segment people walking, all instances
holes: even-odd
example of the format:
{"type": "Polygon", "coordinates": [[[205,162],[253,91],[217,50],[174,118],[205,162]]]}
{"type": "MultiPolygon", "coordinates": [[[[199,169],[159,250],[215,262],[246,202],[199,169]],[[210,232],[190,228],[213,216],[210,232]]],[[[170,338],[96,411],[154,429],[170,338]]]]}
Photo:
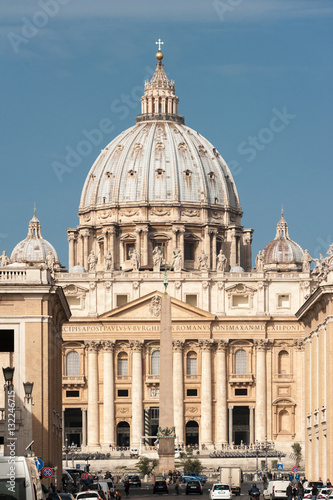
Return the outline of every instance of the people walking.
{"type": "Polygon", "coordinates": [[[303,484],[299,481],[297,489],[297,496],[298,500],[303,500],[304,494],[304,489],[303,484]]]}
{"type": "Polygon", "coordinates": [[[292,500],[293,494],[293,490],[291,482],[290,482],[286,490],[287,499],[290,500],[292,500]]]}
{"type": "Polygon", "coordinates": [[[179,495],[179,483],[180,485],[179,477],[177,477],[175,483],[175,490],[177,495],[179,495]]]}

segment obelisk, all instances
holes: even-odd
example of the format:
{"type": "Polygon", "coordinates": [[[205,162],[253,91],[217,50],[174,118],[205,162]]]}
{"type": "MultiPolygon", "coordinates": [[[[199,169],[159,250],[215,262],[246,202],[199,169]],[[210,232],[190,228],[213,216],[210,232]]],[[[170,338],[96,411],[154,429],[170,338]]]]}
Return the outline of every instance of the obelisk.
{"type": "Polygon", "coordinates": [[[161,316],[160,327],[161,331],[160,338],[160,373],[159,416],[159,429],[158,433],[159,441],[159,473],[166,473],[170,470],[174,471],[174,440],[175,436],[173,404],[173,372],[172,349],[172,332],[171,309],[171,300],[166,290],[161,299],[161,316]]]}

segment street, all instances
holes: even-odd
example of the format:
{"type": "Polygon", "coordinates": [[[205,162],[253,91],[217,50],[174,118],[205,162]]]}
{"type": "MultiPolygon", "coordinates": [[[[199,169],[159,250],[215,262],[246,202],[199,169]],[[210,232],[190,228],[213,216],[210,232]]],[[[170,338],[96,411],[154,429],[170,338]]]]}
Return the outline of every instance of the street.
{"type": "MultiPolygon", "coordinates": [[[[122,500],[128,499],[135,498],[135,500],[139,500],[142,498],[146,498],[176,496],[175,487],[173,484],[169,486],[169,494],[153,494],[153,483],[146,483],[142,482],[141,488],[137,487],[131,487],[129,493],[128,497],[125,496],[125,492],[123,487],[119,482],[117,486],[118,486],[122,494],[122,500]]],[[[188,495],[188,497],[199,497],[203,500],[209,500],[209,491],[214,483],[212,482],[207,482],[203,487],[203,495],[194,494],[192,495],[188,495]]],[[[253,483],[251,482],[243,482],[241,489],[241,496],[242,500],[247,500],[249,497],[248,492],[251,487],[253,483]]],[[[263,499],[262,494],[263,487],[262,482],[258,482],[257,485],[260,491],[260,498],[263,499]]],[[[181,484],[179,491],[180,495],[185,495],[185,484],[181,484]]],[[[233,496],[233,500],[236,500],[240,497],[236,496],[233,496]]]]}

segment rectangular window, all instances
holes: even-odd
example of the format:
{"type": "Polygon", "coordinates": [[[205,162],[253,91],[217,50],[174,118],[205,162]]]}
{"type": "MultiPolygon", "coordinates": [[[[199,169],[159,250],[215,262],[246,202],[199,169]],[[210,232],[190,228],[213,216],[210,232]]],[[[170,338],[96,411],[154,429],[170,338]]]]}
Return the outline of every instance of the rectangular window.
{"type": "Polygon", "coordinates": [[[185,243],[184,247],[184,251],[185,257],[184,255],[185,260],[194,260],[194,243],[185,243]]]}
{"type": "Polygon", "coordinates": [[[67,296],[66,298],[68,303],[70,307],[75,308],[80,308],[81,304],[81,300],[80,297],[71,296],[67,296]]]}
{"type": "Polygon", "coordinates": [[[192,306],[197,307],[197,300],[198,296],[193,294],[190,294],[186,295],[186,303],[192,306]]]}
{"type": "Polygon", "coordinates": [[[127,389],[122,389],[118,390],[118,397],[128,397],[129,393],[127,389]]]}
{"type": "Polygon", "coordinates": [[[66,391],[66,396],[67,398],[71,398],[75,397],[76,398],[80,396],[80,391],[71,390],[67,390],[69,391],[66,391]]]}
{"type": "Polygon", "coordinates": [[[198,396],[197,395],[197,389],[187,389],[187,396],[192,397],[198,396]]]}
{"type": "Polygon", "coordinates": [[[197,358],[189,358],[188,356],[187,361],[187,375],[197,375],[197,358]]]}
{"type": "Polygon", "coordinates": [[[120,307],[128,303],[128,296],[124,294],[118,294],[120,295],[116,295],[116,306],[119,307],[120,307]]]}
{"type": "Polygon", "coordinates": [[[278,308],[290,308],[290,295],[288,294],[279,294],[278,297],[278,308]]]}
{"type": "Polygon", "coordinates": [[[126,243],[125,246],[125,256],[126,260],[130,260],[131,259],[131,255],[135,248],[135,244],[133,243],[126,243]]]}
{"type": "Polygon", "coordinates": [[[4,329],[0,331],[0,352],[14,352],[14,330],[10,330],[4,329]]]}
{"type": "Polygon", "coordinates": [[[245,308],[249,307],[249,296],[247,295],[233,295],[232,298],[232,307],[245,308]]]}
{"type": "Polygon", "coordinates": [[[243,388],[245,389],[235,389],[235,396],[247,396],[247,389],[243,388]]]}
{"type": "Polygon", "coordinates": [[[118,358],[118,376],[127,376],[128,374],[128,359],[126,358],[118,358]]]}

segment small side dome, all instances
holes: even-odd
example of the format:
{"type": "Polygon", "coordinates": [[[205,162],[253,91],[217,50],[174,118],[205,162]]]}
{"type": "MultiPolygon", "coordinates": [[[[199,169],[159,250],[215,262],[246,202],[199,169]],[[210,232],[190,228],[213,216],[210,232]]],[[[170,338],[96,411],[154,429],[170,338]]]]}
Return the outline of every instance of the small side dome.
{"type": "Polygon", "coordinates": [[[85,273],[87,272],[85,268],[83,266],[79,265],[75,265],[70,271],[70,273],[85,273]]]}
{"type": "Polygon", "coordinates": [[[288,225],[282,212],[280,220],[277,225],[277,230],[275,239],[266,245],[263,251],[263,265],[265,270],[302,270],[302,260],[304,252],[300,245],[289,238],[288,225]]]}
{"type": "Polygon", "coordinates": [[[56,251],[50,243],[42,237],[40,221],[36,217],[35,211],[33,217],[29,223],[27,237],[16,245],[11,254],[10,262],[19,263],[24,263],[41,264],[46,262],[47,255],[51,252],[55,260],[55,265],[59,265],[59,259],[56,251]]]}
{"type": "Polygon", "coordinates": [[[234,267],[230,269],[230,273],[241,273],[245,272],[243,268],[240,266],[234,266],[234,267]]]}

